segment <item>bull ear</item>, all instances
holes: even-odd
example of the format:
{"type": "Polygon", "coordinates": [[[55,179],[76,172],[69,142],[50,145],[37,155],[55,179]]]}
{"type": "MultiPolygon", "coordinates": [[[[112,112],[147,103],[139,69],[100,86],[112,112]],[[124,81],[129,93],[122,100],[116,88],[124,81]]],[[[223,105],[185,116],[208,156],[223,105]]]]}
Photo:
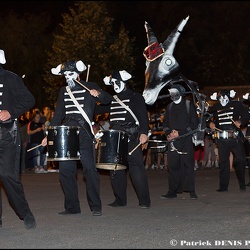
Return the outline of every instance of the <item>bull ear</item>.
{"type": "Polygon", "coordinates": [[[76,69],[80,72],[81,72],[85,71],[87,67],[86,66],[86,65],[80,60],[76,62],[76,69]]]}
{"type": "Polygon", "coordinates": [[[107,76],[103,78],[103,80],[106,86],[107,85],[111,85],[110,79],[111,80],[110,76],[107,76]]]}
{"type": "Polygon", "coordinates": [[[127,81],[127,80],[131,79],[132,75],[131,77],[131,73],[130,75],[127,71],[123,70],[121,71],[119,71],[121,78],[123,81],[127,81]]]}
{"type": "Polygon", "coordinates": [[[249,93],[245,93],[247,94],[243,95],[243,99],[248,100],[249,97],[249,93]]]}
{"type": "Polygon", "coordinates": [[[233,90],[230,90],[230,98],[234,98],[236,94],[237,93],[233,90]]]}
{"type": "Polygon", "coordinates": [[[218,95],[217,92],[214,92],[210,97],[211,100],[217,100],[218,95]]]}
{"type": "Polygon", "coordinates": [[[148,43],[148,45],[150,45],[155,42],[158,42],[156,37],[154,33],[148,23],[145,21],[145,25],[144,26],[146,31],[148,43]]]}
{"type": "Polygon", "coordinates": [[[51,71],[52,74],[57,75],[63,75],[60,73],[62,64],[59,64],[56,68],[52,68],[51,71]]]}
{"type": "Polygon", "coordinates": [[[167,54],[173,55],[174,50],[179,37],[181,33],[189,18],[189,16],[188,16],[180,22],[178,26],[177,26],[175,30],[174,29],[165,41],[164,40],[163,46],[167,54]]]}

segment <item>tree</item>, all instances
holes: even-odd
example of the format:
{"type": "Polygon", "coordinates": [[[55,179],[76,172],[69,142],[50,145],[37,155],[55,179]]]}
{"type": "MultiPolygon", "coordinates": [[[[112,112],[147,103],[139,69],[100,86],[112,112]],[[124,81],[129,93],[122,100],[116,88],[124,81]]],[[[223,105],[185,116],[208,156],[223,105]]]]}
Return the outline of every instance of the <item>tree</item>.
{"type": "MultiPolygon", "coordinates": [[[[45,70],[44,80],[47,82],[46,91],[48,96],[48,100],[54,103],[55,102],[60,88],[66,84],[63,76],[55,76],[51,74],[51,68],[53,68],[60,64],[69,60],[82,60],[86,65],[90,65],[89,81],[97,82],[102,88],[104,84],[103,81],[104,76],[111,74],[116,69],[125,69],[132,72],[135,62],[133,55],[133,49],[134,38],[130,38],[128,33],[125,29],[123,25],[120,26],[118,34],[114,33],[112,24],[114,20],[108,14],[106,7],[105,2],[101,1],[78,1],[74,6],[69,8],[69,13],[62,14],[63,19],[63,23],[60,24],[61,29],[54,34],[54,39],[51,51],[48,51],[48,58],[45,70]]],[[[86,76],[86,71],[84,71],[82,77],[86,76]]]]}
{"type": "Polygon", "coordinates": [[[11,11],[1,17],[0,27],[1,33],[0,42],[1,46],[0,48],[4,50],[6,55],[6,68],[14,72],[19,75],[24,77],[24,82],[35,97],[36,99],[36,107],[42,107],[45,94],[43,88],[44,82],[42,78],[44,64],[46,63],[46,55],[44,52],[45,49],[51,46],[49,36],[46,32],[50,23],[50,18],[47,12],[36,14],[24,13],[23,15],[19,15],[15,12],[11,11]]]}

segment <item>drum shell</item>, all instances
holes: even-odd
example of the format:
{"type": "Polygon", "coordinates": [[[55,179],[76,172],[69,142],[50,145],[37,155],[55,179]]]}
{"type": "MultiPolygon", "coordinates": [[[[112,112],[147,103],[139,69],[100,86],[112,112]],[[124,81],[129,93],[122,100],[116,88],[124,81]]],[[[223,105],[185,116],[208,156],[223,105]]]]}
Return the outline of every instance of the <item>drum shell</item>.
{"type": "Polygon", "coordinates": [[[128,143],[128,136],[125,132],[117,130],[100,130],[99,132],[104,134],[100,137],[97,148],[97,161],[96,168],[110,170],[122,170],[127,168],[128,143]]]}
{"type": "Polygon", "coordinates": [[[46,132],[47,136],[47,160],[50,161],[58,161],[75,160],[79,160],[80,158],[79,145],[79,127],[75,126],[67,126],[61,125],[63,126],[49,126],[46,132]]]}
{"type": "Polygon", "coordinates": [[[166,136],[163,134],[153,134],[149,137],[148,148],[152,150],[150,151],[153,153],[157,153],[166,152],[167,150],[167,143],[166,136]]]}

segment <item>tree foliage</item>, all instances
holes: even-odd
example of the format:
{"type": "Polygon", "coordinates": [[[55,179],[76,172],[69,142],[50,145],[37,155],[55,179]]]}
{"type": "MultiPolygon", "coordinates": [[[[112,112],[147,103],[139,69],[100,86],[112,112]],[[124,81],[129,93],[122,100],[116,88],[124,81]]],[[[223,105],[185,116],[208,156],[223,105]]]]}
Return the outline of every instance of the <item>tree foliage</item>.
{"type": "MultiPolygon", "coordinates": [[[[51,68],[53,68],[60,64],[70,60],[82,60],[86,66],[90,64],[89,77],[89,81],[97,82],[101,87],[104,85],[103,80],[104,77],[112,73],[114,69],[125,69],[131,72],[134,68],[133,48],[134,38],[130,38],[128,33],[122,24],[117,35],[113,31],[113,19],[109,16],[104,2],[100,1],[78,1],[74,6],[69,8],[69,13],[63,13],[63,21],[60,25],[61,29],[56,33],[54,35],[54,39],[51,51],[48,52],[48,60],[45,69],[44,79],[47,83],[46,92],[50,101],[56,101],[59,90],[61,86],[65,85],[65,81],[63,76],[55,76],[51,74],[51,68]]],[[[83,80],[86,75],[87,71],[84,71],[81,76],[83,80]]]]}

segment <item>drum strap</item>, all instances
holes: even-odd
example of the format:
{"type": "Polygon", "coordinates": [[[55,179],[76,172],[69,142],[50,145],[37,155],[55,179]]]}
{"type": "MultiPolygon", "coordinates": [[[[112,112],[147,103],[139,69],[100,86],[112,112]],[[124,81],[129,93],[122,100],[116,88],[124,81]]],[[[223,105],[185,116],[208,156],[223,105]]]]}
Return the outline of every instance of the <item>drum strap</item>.
{"type": "Polygon", "coordinates": [[[115,95],[113,96],[116,101],[127,110],[129,111],[135,120],[136,121],[136,125],[140,126],[139,125],[139,122],[137,118],[130,108],[126,105],[119,99],[117,95],[115,95]]]}
{"type": "Polygon", "coordinates": [[[91,122],[89,118],[85,112],[79,104],[75,98],[68,85],[66,88],[66,89],[72,100],[80,112],[83,116],[84,118],[88,123],[90,127],[92,134],[95,136],[91,122]]]}

